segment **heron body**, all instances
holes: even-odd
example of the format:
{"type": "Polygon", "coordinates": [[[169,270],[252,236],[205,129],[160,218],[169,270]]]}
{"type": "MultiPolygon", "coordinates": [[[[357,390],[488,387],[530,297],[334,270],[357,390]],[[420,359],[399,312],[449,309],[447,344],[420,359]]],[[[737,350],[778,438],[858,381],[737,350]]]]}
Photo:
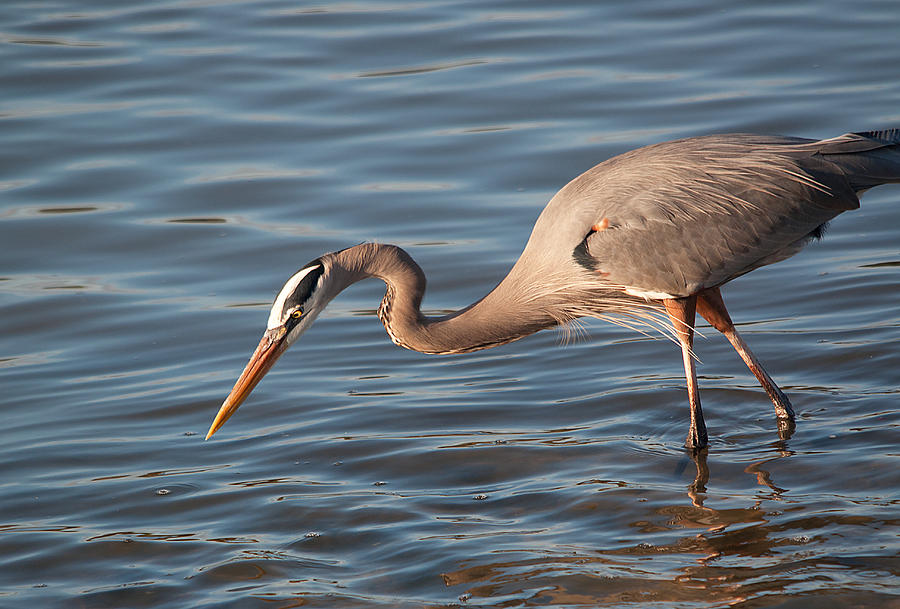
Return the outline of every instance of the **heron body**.
{"type": "Polygon", "coordinates": [[[642,147],[605,161],[572,180],[555,195],[540,214],[522,254],[507,276],[480,301],[443,317],[426,317],[419,308],[427,283],[422,269],[398,246],[368,243],[318,257],[292,276],[275,299],[263,339],[213,421],[207,439],[224,424],[276,360],[306,330],[328,302],[349,285],[371,276],[383,280],[387,291],[377,312],[394,344],[425,353],[463,353],[497,346],[582,317],[596,317],[631,327],[666,326],[681,346],[688,390],[691,423],[685,446],[696,450],[708,444],[691,347],[696,311],[725,335],[760,382],[774,404],[780,433],[787,437],[795,427],[790,401],[771,379],[735,328],[720,294],[720,286],[745,273],[792,256],[811,240],[822,236],[825,225],[840,213],[859,207],[859,195],[870,187],[900,180],[900,128],[876,132],[854,133],[819,141],[797,138],[737,134],[696,137],[642,147]]]}

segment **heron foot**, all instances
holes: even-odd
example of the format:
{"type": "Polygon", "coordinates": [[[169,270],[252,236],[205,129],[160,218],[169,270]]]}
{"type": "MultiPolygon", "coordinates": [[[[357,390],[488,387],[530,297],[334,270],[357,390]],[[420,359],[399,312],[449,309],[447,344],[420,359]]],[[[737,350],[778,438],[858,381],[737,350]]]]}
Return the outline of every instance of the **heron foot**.
{"type": "Polygon", "coordinates": [[[773,383],[770,390],[767,386],[766,388],[770,398],[773,403],[778,419],[788,419],[793,421],[795,417],[795,414],[790,401],[784,393],[773,383]]]}
{"type": "Polygon", "coordinates": [[[695,453],[707,447],[708,443],[708,436],[705,423],[701,417],[696,425],[692,423],[684,445],[686,448],[695,453]]]}
{"type": "Polygon", "coordinates": [[[785,394],[773,383],[770,391],[767,386],[767,391],[775,408],[778,433],[781,440],[788,440],[793,434],[796,428],[795,417],[795,413],[789,400],[785,394]]]}
{"type": "Polygon", "coordinates": [[[790,415],[786,417],[778,416],[776,419],[779,438],[784,441],[789,440],[795,431],[796,427],[795,419],[792,411],[789,411],[790,415]]]}

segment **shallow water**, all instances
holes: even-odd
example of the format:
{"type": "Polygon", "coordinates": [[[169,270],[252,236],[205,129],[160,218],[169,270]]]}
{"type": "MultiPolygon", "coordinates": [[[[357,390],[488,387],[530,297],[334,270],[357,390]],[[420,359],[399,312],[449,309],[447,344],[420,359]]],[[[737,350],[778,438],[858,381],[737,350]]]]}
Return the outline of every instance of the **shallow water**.
{"type": "Polygon", "coordinates": [[[393,347],[373,313],[384,289],[370,281],[343,293],[212,441],[202,436],[262,332],[272,296],[297,267],[321,253],[371,239],[407,247],[429,275],[428,312],[456,309],[482,296],[513,264],[542,205],[569,179],[607,157],[650,142],[712,132],[751,131],[823,138],[854,130],[900,126],[900,16],[893,2],[644,3],[382,2],[6,2],[0,10],[0,302],[4,320],[0,346],[3,428],[0,438],[0,606],[5,607],[885,607],[900,606],[898,434],[900,370],[898,186],[867,192],[862,209],[836,219],[826,238],[793,259],[740,278],[725,291],[733,317],[797,408],[798,432],[779,442],[770,404],[725,340],[706,327],[697,347],[711,447],[697,460],[682,451],[687,415],[680,356],[671,343],[588,322],[589,339],[562,346],[557,331],[468,356],[427,356],[393,347]]]}

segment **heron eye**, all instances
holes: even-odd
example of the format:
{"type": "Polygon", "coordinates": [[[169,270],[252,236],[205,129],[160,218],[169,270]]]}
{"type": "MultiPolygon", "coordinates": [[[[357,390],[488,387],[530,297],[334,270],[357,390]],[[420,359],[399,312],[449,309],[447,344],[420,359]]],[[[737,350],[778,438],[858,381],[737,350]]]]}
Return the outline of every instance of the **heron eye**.
{"type": "Polygon", "coordinates": [[[298,309],[291,312],[290,317],[294,319],[299,319],[302,317],[303,313],[302,309],[298,309]]]}

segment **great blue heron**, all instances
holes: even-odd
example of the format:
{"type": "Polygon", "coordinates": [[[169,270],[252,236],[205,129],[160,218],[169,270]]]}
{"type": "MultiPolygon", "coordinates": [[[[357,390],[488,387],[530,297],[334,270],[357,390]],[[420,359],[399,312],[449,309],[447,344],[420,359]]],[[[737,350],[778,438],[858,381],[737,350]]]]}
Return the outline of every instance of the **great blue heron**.
{"type": "Polygon", "coordinates": [[[551,199],[537,220],[523,252],[507,276],[486,296],[460,311],[441,317],[425,317],[419,308],[427,283],[422,269],[398,246],[367,243],[324,255],[305,265],[288,280],[274,301],[263,338],[211,424],[207,439],[226,422],[283,352],[296,341],[335,296],[354,282],[373,276],[385,282],[386,292],[377,313],[394,343],[408,349],[435,354],[463,353],[498,346],[587,315],[627,325],[664,323],[681,346],[690,408],[690,426],[685,446],[697,450],[707,444],[692,347],[695,311],[726,336],[773,401],[782,437],[789,436],[795,423],[791,404],[744,342],[729,316],[718,288],[748,271],[792,257],[812,239],[821,238],[825,225],[840,213],[859,207],[859,195],[871,187],[900,180],[900,129],[848,134],[824,140],[738,134],[705,136],[650,145],[607,160],[572,180],[551,199]]]}

